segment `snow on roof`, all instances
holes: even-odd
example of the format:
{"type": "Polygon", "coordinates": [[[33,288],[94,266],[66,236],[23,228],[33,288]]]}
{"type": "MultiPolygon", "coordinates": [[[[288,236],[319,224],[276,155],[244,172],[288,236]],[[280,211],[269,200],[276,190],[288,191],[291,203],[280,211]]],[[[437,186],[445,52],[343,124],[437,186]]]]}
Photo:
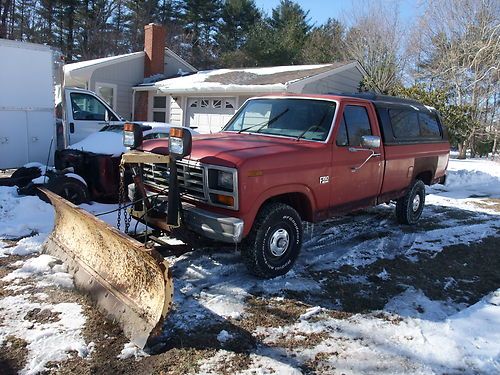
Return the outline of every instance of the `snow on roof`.
{"type": "Polygon", "coordinates": [[[144,51],[139,51],[141,52],[136,52],[132,53],[95,59],[78,62],[68,64],[63,67],[65,73],[68,73],[78,69],[93,67],[99,64],[107,64],[119,60],[123,59],[127,59],[131,57],[135,57],[144,55],[144,51]]]}
{"type": "Polygon", "coordinates": [[[223,91],[227,92],[248,91],[258,90],[263,91],[276,92],[283,91],[287,85],[296,81],[329,71],[351,63],[353,62],[338,62],[340,63],[315,65],[298,65],[256,68],[220,69],[201,71],[191,75],[163,80],[155,83],[157,90],[168,93],[179,93],[189,91],[207,92],[214,91],[223,91]]]}

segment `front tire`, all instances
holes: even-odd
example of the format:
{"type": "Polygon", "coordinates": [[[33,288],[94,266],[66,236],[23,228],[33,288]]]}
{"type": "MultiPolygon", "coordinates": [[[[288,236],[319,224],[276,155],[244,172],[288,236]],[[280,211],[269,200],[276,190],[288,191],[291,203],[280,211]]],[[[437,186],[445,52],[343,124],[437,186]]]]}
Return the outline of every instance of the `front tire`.
{"type": "Polygon", "coordinates": [[[62,175],[60,176],[50,178],[46,188],[55,193],[74,204],[77,205],[88,202],[89,200],[89,192],[87,186],[83,183],[75,178],[62,175]]]}
{"type": "Polygon", "coordinates": [[[402,224],[409,224],[411,225],[417,223],[422,213],[424,207],[425,201],[425,184],[420,180],[416,180],[409,188],[406,194],[401,198],[396,201],[396,217],[398,222],[402,224]]]}
{"type": "Polygon", "coordinates": [[[271,278],[286,274],[292,267],[299,255],[302,244],[302,223],[299,215],[295,209],[283,203],[268,203],[261,208],[249,236],[242,242],[242,257],[250,273],[263,278],[271,278]]]}

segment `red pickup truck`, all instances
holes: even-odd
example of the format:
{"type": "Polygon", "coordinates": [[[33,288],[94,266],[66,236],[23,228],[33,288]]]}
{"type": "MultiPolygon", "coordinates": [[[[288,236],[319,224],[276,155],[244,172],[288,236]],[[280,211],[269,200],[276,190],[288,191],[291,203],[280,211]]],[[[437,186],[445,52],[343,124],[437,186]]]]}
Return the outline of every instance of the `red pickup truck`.
{"type": "MultiPolygon", "coordinates": [[[[224,242],[239,243],[243,258],[250,272],[261,277],[274,277],[289,272],[299,254],[303,238],[302,221],[315,222],[337,215],[391,201],[396,201],[396,219],[403,224],[415,224],[421,216],[425,199],[425,185],[444,182],[450,149],[446,133],[436,111],[415,101],[386,96],[369,95],[362,96],[312,95],[293,95],[251,98],[245,103],[218,134],[193,136],[191,153],[174,163],[180,192],[180,225],[203,236],[224,242]]],[[[168,228],[158,216],[167,213],[167,192],[171,171],[166,163],[138,163],[140,180],[129,186],[129,199],[136,200],[142,196],[153,196],[154,207],[145,208],[135,207],[134,216],[159,228],[168,228]]],[[[136,147],[140,151],[157,155],[169,155],[169,140],[147,140],[136,147]]],[[[182,140],[170,134],[170,150],[182,144],[182,140]]]]}

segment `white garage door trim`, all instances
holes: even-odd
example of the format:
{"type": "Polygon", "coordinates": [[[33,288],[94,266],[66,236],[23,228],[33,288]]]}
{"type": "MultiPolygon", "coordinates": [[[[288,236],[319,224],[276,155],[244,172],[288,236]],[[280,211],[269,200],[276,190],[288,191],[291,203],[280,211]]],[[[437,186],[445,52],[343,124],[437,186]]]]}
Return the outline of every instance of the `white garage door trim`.
{"type": "Polygon", "coordinates": [[[202,134],[219,132],[236,111],[236,97],[193,97],[191,98],[187,98],[186,121],[186,125],[190,127],[196,127],[196,130],[202,134]]]}

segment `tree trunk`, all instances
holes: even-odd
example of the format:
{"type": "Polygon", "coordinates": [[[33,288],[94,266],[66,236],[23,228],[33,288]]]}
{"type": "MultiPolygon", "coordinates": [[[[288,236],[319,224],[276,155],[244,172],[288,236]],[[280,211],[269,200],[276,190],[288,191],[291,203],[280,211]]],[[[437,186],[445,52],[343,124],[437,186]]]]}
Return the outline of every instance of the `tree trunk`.
{"type": "Polygon", "coordinates": [[[492,160],[496,159],[495,158],[495,157],[497,146],[498,131],[496,129],[494,132],[494,139],[492,149],[492,160]]]}
{"type": "Polygon", "coordinates": [[[468,142],[464,141],[459,143],[458,142],[458,146],[459,152],[458,159],[466,159],[466,148],[467,150],[466,143],[468,142]]]}
{"type": "Polygon", "coordinates": [[[3,0],[0,9],[0,38],[7,38],[7,20],[11,5],[11,0],[5,0],[4,2],[3,0]]]}

